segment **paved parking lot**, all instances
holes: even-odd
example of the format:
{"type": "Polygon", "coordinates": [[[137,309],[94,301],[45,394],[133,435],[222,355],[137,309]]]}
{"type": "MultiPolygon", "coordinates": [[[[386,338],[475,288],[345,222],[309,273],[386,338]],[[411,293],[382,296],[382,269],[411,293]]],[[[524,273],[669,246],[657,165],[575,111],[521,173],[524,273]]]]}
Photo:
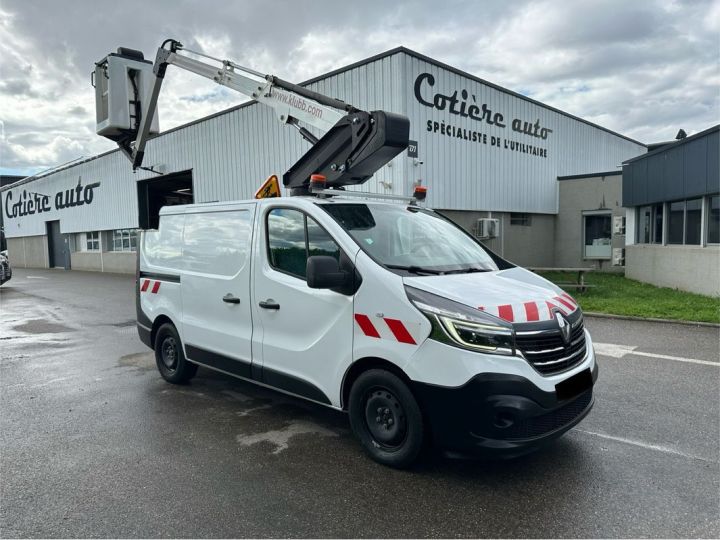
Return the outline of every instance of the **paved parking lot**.
{"type": "Polygon", "coordinates": [[[719,329],[598,319],[586,320],[601,355],[596,407],[587,419],[545,451],[508,462],[460,461],[431,455],[412,471],[400,472],[377,465],[364,456],[352,436],[345,415],[201,369],[190,386],[167,385],[157,374],[152,354],[138,341],[134,325],[133,277],[89,273],[16,269],[15,277],[0,289],[0,536],[201,537],[251,536],[414,537],[559,537],[720,537],[720,391],[719,329]]]}

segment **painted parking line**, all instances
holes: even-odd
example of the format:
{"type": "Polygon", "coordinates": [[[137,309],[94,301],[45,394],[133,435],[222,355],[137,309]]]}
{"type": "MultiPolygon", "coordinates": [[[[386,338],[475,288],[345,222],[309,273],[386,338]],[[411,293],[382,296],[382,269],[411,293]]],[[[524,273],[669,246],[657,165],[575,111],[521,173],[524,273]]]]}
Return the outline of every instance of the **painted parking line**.
{"type": "Polygon", "coordinates": [[[644,449],[662,453],[675,455],[681,457],[712,463],[719,463],[717,461],[696,455],[687,453],[667,446],[655,444],[639,440],[622,437],[575,428],[574,427],[573,432],[580,433],[629,445],[639,447],[644,449]]]}
{"type": "Polygon", "coordinates": [[[704,360],[653,353],[638,351],[636,346],[632,346],[594,342],[595,353],[607,357],[618,358],[622,358],[628,355],[640,356],[681,362],[720,367],[720,363],[704,360]]]}

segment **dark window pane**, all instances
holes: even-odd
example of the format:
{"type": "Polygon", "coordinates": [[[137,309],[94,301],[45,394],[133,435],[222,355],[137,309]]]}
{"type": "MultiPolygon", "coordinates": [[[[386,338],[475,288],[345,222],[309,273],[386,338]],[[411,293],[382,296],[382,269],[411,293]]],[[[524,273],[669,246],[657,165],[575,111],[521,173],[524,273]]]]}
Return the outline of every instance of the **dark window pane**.
{"type": "Polygon", "coordinates": [[[668,217],[668,244],[683,244],[684,208],[684,201],[676,202],[670,203],[668,217]]]}
{"type": "Polygon", "coordinates": [[[510,213],[510,225],[517,226],[531,226],[531,215],[527,213],[510,213]]]}
{"type": "Polygon", "coordinates": [[[652,209],[653,221],[653,229],[652,242],[656,244],[662,244],[663,224],[663,204],[655,204],[652,209]]]}
{"type": "Polygon", "coordinates": [[[691,245],[699,245],[701,237],[701,228],[702,220],[701,215],[702,199],[686,200],[686,232],[685,243],[691,245]]]}
{"type": "Polygon", "coordinates": [[[313,256],[320,255],[333,257],[339,261],[340,253],[340,249],[330,235],[316,223],[313,219],[308,217],[307,222],[308,252],[308,256],[313,256]]]}
{"type": "Polygon", "coordinates": [[[299,277],[304,278],[307,258],[305,236],[304,216],[300,211],[287,209],[272,209],[268,216],[267,228],[268,232],[268,246],[270,262],[273,267],[279,270],[299,277]]]}
{"type": "Polygon", "coordinates": [[[720,244],[720,196],[714,196],[709,198],[708,234],[707,243],[720,244]]]}
{"type": "Polygon", "coordinates": [[[585,249],[584,256],[587,258],[610,258],[612,253],[611,218],[609,213],[604,215],[592,215],[584,216],[585,222],[585,249]]]}
{"type": "Polygon", "coordinates": [[[651,207],[647,206],[639,208],[638,233],[638,243],[650,243],[651,237],[651,207]]]}

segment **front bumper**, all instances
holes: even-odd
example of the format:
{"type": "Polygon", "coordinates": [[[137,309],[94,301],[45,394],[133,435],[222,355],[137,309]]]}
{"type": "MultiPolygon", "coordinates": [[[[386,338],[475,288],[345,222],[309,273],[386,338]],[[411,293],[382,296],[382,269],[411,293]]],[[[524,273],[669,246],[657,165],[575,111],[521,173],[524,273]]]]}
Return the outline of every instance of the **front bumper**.
{"type": "Polygon", "coordinates": [[[529,380],[521,376],[495,373],[485,373],[477,375],[464,385],[456,388],[444,387],[418,382],[412,382],[413,391],[423,410],[435,445],[445,450],[463,454],[484,455],[490,457],[513,457],[527,453],[558,437],[578,423],[588,414],[594,404],[593,387],[597,377],[597,362],[593,367],[577,374],[580,383],[572,397],[559,399],[555,391],[544,391],[529,380]]]}

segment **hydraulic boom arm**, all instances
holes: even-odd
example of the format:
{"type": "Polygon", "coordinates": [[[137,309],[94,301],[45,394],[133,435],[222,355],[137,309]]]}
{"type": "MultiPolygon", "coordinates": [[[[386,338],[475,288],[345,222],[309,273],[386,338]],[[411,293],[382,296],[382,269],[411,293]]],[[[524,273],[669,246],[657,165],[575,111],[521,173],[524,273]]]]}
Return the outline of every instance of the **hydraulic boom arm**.
{"type": "MultiPolygon", "coordinates": [[[[239,92],[273,109],[279,121],[295,127],[303,137],[313,145],[283,176],[284,185],[296,192],[306,192],[310,174],[324,174],[330,187],[362,183],[408,146],[409,122],[406,117],[382,111],[364,112],[338,99],[329,97],[270,75],[265,75],[227,60],[221,60],[191,51],[186,52],[213,61],[216,65],[181,54],[183,46],[175,40],[166,40],[158,50],[152,69],[154,77],[145,97],[137,79],[138,69],[127,67],[123,72],[129,77],[134,93],[134,100],[128,100],[135,108],[135,114],[129,113],[132,121],[129,129],[117,130],[110,134],[106,128],[101,132],[99,123],[97,132],[116,141],[132,162],[134,169],[141,167],[156,113],[158,98],[168,65],[173,65],[201,76],[239,92]],[[319,140],[303,125],[314,127],[325,133],[319,140]]],[[[133,59],[130,63],[134,66],[147,67],[141,52],[128,49],[119,49],[117,55],[110,55],[97,64],[95,78],[103,76],[109,79],[108,59],[112,56],[133,59]]],[[[96,92],[99,112],[105,94],[96,92]]]]}

